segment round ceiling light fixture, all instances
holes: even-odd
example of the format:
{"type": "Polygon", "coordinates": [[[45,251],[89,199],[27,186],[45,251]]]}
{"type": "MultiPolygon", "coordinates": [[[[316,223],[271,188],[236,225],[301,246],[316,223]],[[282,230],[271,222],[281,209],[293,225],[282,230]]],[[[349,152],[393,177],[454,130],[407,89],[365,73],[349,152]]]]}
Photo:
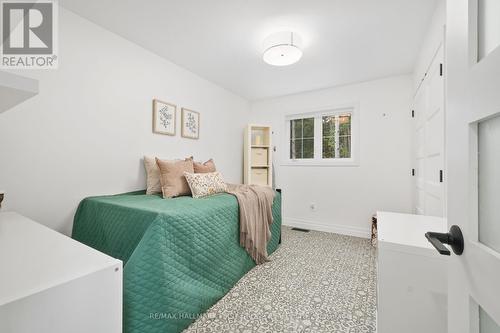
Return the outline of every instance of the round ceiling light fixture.
{"type": "Polygon", "coordinates": [[[297,33],[289,31],[283,31],[281,32],[275,33],[267,37],[264,42],[263,60],[267,63],[274,66],[285,66],[290,65],[299,61],[303,53],[301,49],[302,40],[297,33]]]}

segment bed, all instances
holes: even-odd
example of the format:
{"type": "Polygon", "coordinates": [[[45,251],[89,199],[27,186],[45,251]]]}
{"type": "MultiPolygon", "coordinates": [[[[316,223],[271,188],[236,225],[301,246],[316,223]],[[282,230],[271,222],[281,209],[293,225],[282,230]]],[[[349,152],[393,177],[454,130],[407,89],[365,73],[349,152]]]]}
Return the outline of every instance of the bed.
{"type": "MultiPolygon", "coordinates": [[[[85,198],[80,204],[75,215],[72,237],[77,240],[109,255],[122,260],[124,265],[124,307],[123,316],[124,332],[180,332],[228,292],[242,276],[256,264],[239,244],[239,211],[236,197],[225,193],[202,199],[183,197],[165,200],[158,195],[146,195],[144,191],[116,195],[85,198]]],[[[269,255],[277,249],[281,235],[281,195],[277,192],[273,204],[273,222],[271,226],[272,238],[268,245],[269,255]]]]}

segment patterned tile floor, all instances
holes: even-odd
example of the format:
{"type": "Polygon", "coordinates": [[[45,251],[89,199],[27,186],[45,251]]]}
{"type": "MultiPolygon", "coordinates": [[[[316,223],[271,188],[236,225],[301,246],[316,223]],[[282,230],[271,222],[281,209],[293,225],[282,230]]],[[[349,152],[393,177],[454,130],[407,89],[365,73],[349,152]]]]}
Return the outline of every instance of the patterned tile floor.
{"type": "Polygon", "coordinates": [[[375,251],[367,239],[313,231],[306,233],[283,227],[283,244],[271,257],[271,262],[256,267],[243,277],[231,291],[188,328],[183,333],[204,332],[239,332],[244,333],[259,332],[347,332],[351,333],[376,331],[376,282],[375,251]]]}

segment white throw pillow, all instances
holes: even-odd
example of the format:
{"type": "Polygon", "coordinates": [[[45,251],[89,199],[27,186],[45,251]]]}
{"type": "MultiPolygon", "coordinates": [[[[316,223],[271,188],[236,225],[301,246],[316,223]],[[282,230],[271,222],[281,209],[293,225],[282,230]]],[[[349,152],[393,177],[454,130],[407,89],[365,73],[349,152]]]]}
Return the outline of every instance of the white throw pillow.
{"type": "Polygon", "coordinates": [[[219,172],[205,173],[192,173],[184,172],[184,176],[185,176],[192,193],[193,198],[199,198],[209,196],[218,193],[226,192],[227,188],[226,184],[223,179],[221,174],[219,172]]]}

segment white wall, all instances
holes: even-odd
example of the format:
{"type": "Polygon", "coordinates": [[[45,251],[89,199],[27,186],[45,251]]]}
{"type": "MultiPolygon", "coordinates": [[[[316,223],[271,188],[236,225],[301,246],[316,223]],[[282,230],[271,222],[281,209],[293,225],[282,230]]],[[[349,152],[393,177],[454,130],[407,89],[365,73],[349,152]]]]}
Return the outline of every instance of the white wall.
{"type": "Polygon", "coordinates": [[[431,62],[434,57],[439,46],[444,41],[446,17],[446,0],[438,0],[436,6],[431,22],[425,35],[424,40],[420,48],[420,51],[415,65],[413,77],[414,87],[414,92],[416,92],[418,87],[424,76],[431,62]]]}
{"type": "Polygon", "coordinates": [[[371,215],[378,210],[410,213],[411,207],[411,184],[410,169],[411,147],[409,107],[412,93],[412,76],[405,75],[357,84],[298,94],[253,103],[251,109],[251,121],[257,123],[271,124],[274,131],[273,139],[278,151],[274,154],[275,160],[276,185],[283,188],[284,224],[367,237],[370,233],[371,215]],[[360,128],[360,164],[354,167],[300,166],[280,166],[284,137],[284,117],[288,115],[331,106],[341,105],[359,102],[360,128]],[[310,207],[311,202],[316,204],[316,210],[312,211],[310,207]]]}
{"type": "Polygon", "coordinates": [[[73,215],[80,200],[87,196],[118,193],[145,188],[145,177],[141,159],[144,154],[153,154],[173,158],[194,155],[196,159],[202,160],[212,157],[228,181],[237,182],[242,181],[242,145],[243,129],[248,119],[249,105],[247,101],[60,7],[59,42],[59,70],[20,71],[19,74],[40,79],[40,91],[39,95],[0,115],[0,189],[7,191],[3,209],[16,211],[67,234],[71,231],[73,215]],[[177,104],[179,123],[181,106],[201,112],[200,140],[181,139],[179,124],[176,137],[152,134],[152,98],[157,98],[177,104]]]}

